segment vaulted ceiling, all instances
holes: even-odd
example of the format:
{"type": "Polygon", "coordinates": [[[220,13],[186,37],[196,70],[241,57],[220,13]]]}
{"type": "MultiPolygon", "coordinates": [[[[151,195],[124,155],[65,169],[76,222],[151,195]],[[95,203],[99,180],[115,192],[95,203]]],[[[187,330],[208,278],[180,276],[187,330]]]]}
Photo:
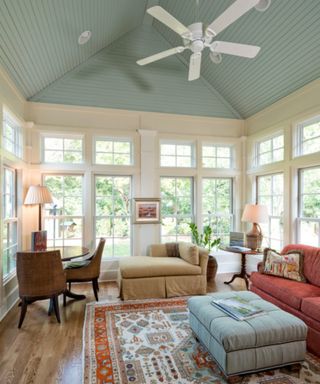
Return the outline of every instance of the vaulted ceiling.
{"type": "Polygon", "coordinates": [[[320,0],[273,0],[269,9],[265,12],[250,11],[219,35],[219,40],[258,45],[262,48],[258,56],[252,60],[224,55],[222,64],[214,65],[206,53],[204,54],[200,79],[192,82],[187,81],[187,67],[190,53],[186,52],[140,68],[136,63],[138,59],[181,44],[181,38],[166,27],[145,14],[147,8],[158,3],[187,26],[197,19],[209,24],[231,4],[234,0],[200,0],[198,9],[194,0],[0,0],[0,64],[26,98],[35,102],[58,103],[76,105],[234,118],[246,118],[310,82],[320,77],[320,0]],[[87,44],[79,46],[77,42],[80,33],[86,30],[92,30],[92,38],[87,44]]]}

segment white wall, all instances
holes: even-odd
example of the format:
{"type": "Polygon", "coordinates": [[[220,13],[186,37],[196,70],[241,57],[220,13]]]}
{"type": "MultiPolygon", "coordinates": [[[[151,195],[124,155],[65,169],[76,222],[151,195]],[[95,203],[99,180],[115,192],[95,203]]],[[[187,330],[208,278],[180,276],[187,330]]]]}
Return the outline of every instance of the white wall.
{"type": "Polygon", "coordinates": [[[246,188],[246,196],[247,202],[255,202],[256,188],[256,176],[284,172],[284,244],[294,243],[297,242],[296,220],[298,203],[298,170],[302,168],[320,165],[320,152],[299,157],[294,157],[295,137],[297,123],[307,120],[312,117],[320,115],[320,80],[317,80],[304,87],[253,116],[245,120],[247,137],[246,176],[245,180],[246,188]],[[284,161],[278,162],[260,167],[255,167],[255,143],[275,134],[277,132],[283,132],[284,136],[285,148],[284,161]]]}
{"type": "MultiPolygon", "coordinates": [[[[236,192],[234,202],[236,217],[236,227],[240,229],[240,214],[242,203],[242,182],[241,178],[243,165],[242,140],[244,129],[244,122],[240,120],[223,119],[128,111],[28,103],[27,114],[27,119],[33,122],[34,126],[29,137],[30,155],[29,171],[32,183],[40,183],[43,173],[72,172],[78,172],[84,175],[86,200],[85,209],[85,244],[89,244],[93,237],[93,194],[91,181],[95,174],[109,174],[132,175],[133,181],[133,197],[160,197],[160,176],[193,176],[197,193],[201,194],[201,178],[207,176],[229,176],[234,178],[234,188],[236,192]],[[85,158],[83,164],[74,166],[41,164],[40,153],[40,135],[45,132],[58,133],[64,132],[84,135],[85,145],[85,158]],[[131,138],[134,144],[134,165],[129,167],[97,165],[92,163],[93,149],[93,140],[94,136],[122,136],[131,138]],[[191,141],[196,145],[197,161],[197,167],[188,169],[159,168],[159,146],[162,139],[191,141]],[[201,167],[200,151],[202,142],[228,144],[234,145],[235,153],[235,168],[231,170],[206,170],[201,167]]],[[[146,254],[148,246],[153,243],[160,242],[160,225],[141,224],[132,226],[133,236],[133,255],[146,254]]],[[[117,261],[103,262],[103,273],[102,278],[111,279],[115,277],[118,266],[117,261]]],[[[201,212],[200,199],[196,199],[196,212],[201,212]]]]}
{"type": "MultiPolygon", "coordinates": [[[[19,119],[23,121],[24,118],[26,102],[22,96],[9,79],[4,72],[3,73],[0,68],[0,122],[3,122],[3,110],[5,108],[15,115],[19,119]]],[[[16,301],[18,296],[17,281],[15,275],[10,279],[3,282],[2,262],[0,262],[0,283],[0,296],[0,320],[16,301]]],[[[2,166],[5,165],[13,167],[18,170],[18,182],[21,187],[18,191],[18,198],[21,203],[24,178],[23,171],[25,165],[23,161],[20,160],[3,150],[2,143],[2,123],[0,123],[0,184],[2,187],[2,166]]],[[[0,239],[0,244],[2,244],[2,226],[1,224],[0,239]]],[[[2,220],[2,204],[0,204],[0,217],[2,220]]],[[[21,219],[21,209],[18,213],[21,219]]],[[[1,194],[1,200],[2,198],[2,192],[1,194]]]]}

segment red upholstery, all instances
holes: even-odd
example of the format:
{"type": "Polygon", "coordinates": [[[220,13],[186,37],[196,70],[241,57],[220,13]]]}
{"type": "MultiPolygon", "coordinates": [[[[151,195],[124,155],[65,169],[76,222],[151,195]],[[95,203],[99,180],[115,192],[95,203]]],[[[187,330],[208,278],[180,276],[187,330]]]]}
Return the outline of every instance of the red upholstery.
{"type": "Polygon", "coordinates": [[[263,274],[254,271],[251,275],[251,280],[252,284],[263,291],[265,291],[270,295],[286,303],[296,309],[300,310],[301,304],[303,298],[320,296],[320,288],[313,285],[286,279],[279,277],[263,274]]]}
{"type": "Polygon", "coordinates": [[[263,298],[273,303],[288,312],[302,319],[308,326],[308,330],[307,345],[309,350],[320,357],[320,248],[297,244],[292,244],[284,247],[281,253],[284,254],[291,250],[302,250],[304,253],[304,274],[307,280],[307,283],[298,282],[274,276],[266,275],[262,274],[263,269],[259,268],[259,272],[253,272],[250,278],[251,282],[250,289],[263,298]]]}
{"type": "Polygon", "coordinates": [[[297,244],[295,245],[291,244],[284,247],[281,253],[284,254],[291,250],[302,250],[304,253],[304,274],[307,280],[312,284],[320,287],[320,248],[305,245],[297,244]]]}
{"type": "Polygon", "coordinates": [[[308,297],[310,298],[305,298],[302,300],[301,311],[312,318],[318,321],[320,321],[320,297],[308,297]]]}
{"type": "Polygon", "coordinates": [[[271,302],[287,312],[288,312],[302,319],[306,323],[308,327],[307,344],[308,350],[315,354],[315,355],[320,356],[320,322],[310,318],[301,312],[280,301],[264,292],[253,286],[250,290],[254,292],[264,299],[271,302]]]}

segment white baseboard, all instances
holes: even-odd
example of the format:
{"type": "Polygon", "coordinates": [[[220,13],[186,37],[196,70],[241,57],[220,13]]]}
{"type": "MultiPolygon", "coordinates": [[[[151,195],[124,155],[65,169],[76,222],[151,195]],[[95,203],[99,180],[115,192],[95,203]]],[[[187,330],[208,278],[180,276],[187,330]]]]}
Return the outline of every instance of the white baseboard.
{"type": "Polygon", "coordinates": [[[19,298],[19,294],[18,287],[17,285],[9,294],[8,296],[3,299],[3,302],[1,307],[0,308],[0,321],[4,320],[3,319],[14,305],[18,302],[19,298]]]}

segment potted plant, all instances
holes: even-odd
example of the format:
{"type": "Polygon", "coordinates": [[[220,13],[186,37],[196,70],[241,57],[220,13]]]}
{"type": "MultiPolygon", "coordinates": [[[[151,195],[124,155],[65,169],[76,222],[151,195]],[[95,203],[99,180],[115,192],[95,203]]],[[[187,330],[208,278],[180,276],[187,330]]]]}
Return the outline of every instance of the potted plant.
{"type": "MultiPolygon", "coordinates": [[[[217,248],[220,244],[222,240],[218,237],[214,237],[213,234],[212,227],[209,225],[204,226],[202,234],[200,233],[196,224],[191,222],[189,225],[192,235],[192,241],[197,245],[206,248],[210,252],[212,248],[217,248]]],[[[215,256],[209,254],[209,257],[207,269],[207,281],[213,281],[215,277],[217,272],[218,266],[215,256]]]]}
{"type": "Polygon", "coordinates": [[[212,227],[209,225],[204,226],[203,231],[203,233],[199,233],[198,226],[194,223],[190,223],[189,225],[192,235],[192,240],[196,245],[201,246],[209,250],[209,253],[213,247],[217,247],[221,244],[221,239],[218,237],[214,238],[213,235],[212,227]]]}

